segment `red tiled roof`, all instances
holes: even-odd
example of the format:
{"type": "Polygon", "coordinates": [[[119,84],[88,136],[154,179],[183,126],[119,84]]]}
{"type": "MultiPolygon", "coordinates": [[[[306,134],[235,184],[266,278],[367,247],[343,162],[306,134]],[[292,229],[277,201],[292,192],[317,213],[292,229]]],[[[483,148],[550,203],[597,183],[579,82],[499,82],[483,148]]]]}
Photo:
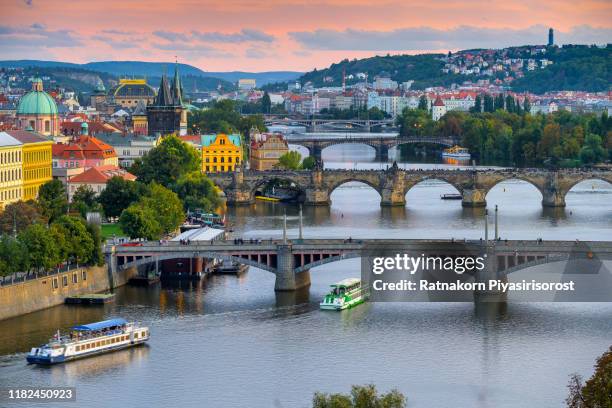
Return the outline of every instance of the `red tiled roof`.
{"type": "Polygon", "coordinates": [[[18,140],[22,143],[26,144],[27,143],[35,143],[46,142],[51,141],[38,133],[22,130],[10,130],[6,132],[6,133],[18,140]]]}
{"type": "Polygon", "coordinates": [[[68,144],[54,144],[52,151],[53,157],[60,158],[77,158],[100,159],[116,157],[118,156],[113,147],[92,136],[79,136],[68,144]],[[71,156],[69,152],[73,152],[71,156]]]}
{"type": "Polygon", "coordinates": [[[445,105],[443,101],[440,97],[439,94],[436,98],[435,102],[434,102],[433,106],[445,106],[445,105]]]}
{"type": "Polygon", "coordinates": [[[101,184],[105,184],[111,177],[118,176],[125,180],[132,181],[136,180],[136,176],[119,167],[110,165],[93,167],[80,174],[74,176],[70,178],[69,183],[80,183],[101,184]]]}

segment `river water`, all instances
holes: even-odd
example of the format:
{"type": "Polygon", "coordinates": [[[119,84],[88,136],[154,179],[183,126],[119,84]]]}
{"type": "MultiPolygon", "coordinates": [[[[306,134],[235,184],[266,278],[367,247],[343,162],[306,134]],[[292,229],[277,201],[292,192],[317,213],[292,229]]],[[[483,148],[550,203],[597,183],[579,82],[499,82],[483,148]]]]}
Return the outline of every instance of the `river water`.
{"type": "MultiPolygon", "coordinates": [[[[203,283],[118,289],[115,303],[99,307],[60,306],[0,322],[0,386],[76,386],[78,403],[45,406],[130,407],[309,407],[313,392],[348,392],[352,384],[374,383],[383,392],[395,387],[408,396],[408,407],[561,407],[570,373],[576,372],[590,377],[595,359],[612,344],[612,303],[512,303],[500,310],[479,310],[471,303],[369,303],[341,313],[319,312],[318,303],[332,282],[361,274],[359,259],[324,265],[311,271],[312,287],[292,294],[274,294],[274,275],[252,267],[243,277],[216,276],[203,283]],[[56,329],[111,317],[121,316],[150,326],[152,337],[147,346],[46,368],[25,365],[25,351],[47,340],[56,329]]],[[[459,201],[440,201],[440,194],[455,192],[445,183],[432,181],[418,184],[407,195],[407,208],[379,208],[379,194],[365,185],[348,183],[333,192],[331,208],[304,208],[305,237],[422,238],[480,238],[484,229],[482,210],[462,209],[459,201]]],[[[497,185],[487,196],[489,207],[499,205],[500,235],[511,239],[551,239],[612,240],[612,186],[601,182],[583,182],[567,195],[567,209],[542,210],[540,193],[527,183],[510,181],[497,185]]],[[[289,237],[297,235],[297,208],[278,204],[258,202],[249,208],[228,209],[228,218],[236,233],[249,237],[279,236],[284,212],[289,215],[289,237]]],[[[363,146],[334,146],[323,152],[327,168],[377,168],[388,164],[374,162],[373,151],[363,146]]],[[[403,167],[429,167],[446,165],[399,163],[403,167]]]]}

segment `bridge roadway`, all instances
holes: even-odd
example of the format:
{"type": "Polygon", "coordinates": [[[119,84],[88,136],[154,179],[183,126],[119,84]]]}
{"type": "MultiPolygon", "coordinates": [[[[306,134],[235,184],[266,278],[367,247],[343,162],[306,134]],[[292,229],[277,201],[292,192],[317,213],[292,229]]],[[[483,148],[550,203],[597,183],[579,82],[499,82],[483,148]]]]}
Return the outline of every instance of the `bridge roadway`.
{"type": "Polygon", "coordinates": [[[395,119],[372,120],[366,119],[333,119],[311,118],[294,118],[283,116],[266,115],[264,118],[264,124],[267,126],[277,125],[288,126],[302,126],[306,127],[308,131],[313,132],[324,130],[329,131],[339,131],[343,132],[356,130],[364,132],[369,132],[375,128],[389,128],[395,126],[395,119]]]}
{"type": "Polygon", "coordinates": [[[305,205],[329,205],[332,192],[337,188],[347,182],[361,182],[375,189],[381,197],[381,206],[405,206],[407,192],[416,185],[426,180],[438,180],[451,184],[462,196],[462,206],[467,207],[486,207],[486,195],[494,186],[503,181],[516,179],[525,181],[536,187],[542,196],[542,206],[547,207],[565,207],[565,196],[573,186],[580,182],[593,179],[602,180],[612,184],[612,171],[587,169],[553,171],[536,169],[401,169],[395,164],[386,170],[324,170],[319,167],[311,171],[255,171],[238,169],[234,172],[209,174],[209,178],[225,193],[228,205],[251,204],[254,200],[256,191],[267,183],[280,179],[291,182],[302,191],[305,205]]]}
{"type": "Polygon", "coordinates": [[[375,149],[377,160],[384,161],[389,161],[389,149],[405,144],[425,143],[441,145],[447,147],[453,146],[459,143],[459,138],[447,137],[442,138],[434,137],[400,137],[398,133],[355,133],[333,134],[331,133],[322,137],[319,135],[315,136],[306,134],[288,135],[286,138],[289,144],[302,146],[308,149],[310,155],[320,161],[322,157],[322,151],[327,147],[340,144],[362,144],[370,146],[375,149]]]}
{"type": "Polygon", "coordinates": [[[487,242],[480,240],[369,239],[365,240],[334,239],[260,240],[255,239],[238,244],[234,241],[215,241],[204,243],[191,242],[188,246],[177,242],[159,243],[147,242],[139,246],[106,246],[105,251],[107,263],[111,271],[155,263],[157,270],[160,260],[183,258],[213,258],[247,264],[276,274],[275,291],[289,291],[310,285],[310,268],[341,260],[365,256],[392,256],[397,253],[403,254],[447,257],[486,256],[486,269],[475,274],[475,280],[485,282],[491,279],[504,279],[507,274],[536,265],[571,260],[581,260],[599,267],[602,260],[612,260],[612,241],[591,241],[492,240],[487,242]]]}

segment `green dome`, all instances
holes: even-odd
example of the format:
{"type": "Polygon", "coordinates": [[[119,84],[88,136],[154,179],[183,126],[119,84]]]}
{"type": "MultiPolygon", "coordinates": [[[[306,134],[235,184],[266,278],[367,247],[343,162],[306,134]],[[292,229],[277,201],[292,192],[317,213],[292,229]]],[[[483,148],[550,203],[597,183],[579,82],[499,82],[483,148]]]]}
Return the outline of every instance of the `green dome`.
{"type": "Polygon", "coordinates": [[[57,106],[53,98],[43,91],[34,91],[29,92],[21,98],[17,110],[17,115],[57,115],[58,113],[57,106]]]}

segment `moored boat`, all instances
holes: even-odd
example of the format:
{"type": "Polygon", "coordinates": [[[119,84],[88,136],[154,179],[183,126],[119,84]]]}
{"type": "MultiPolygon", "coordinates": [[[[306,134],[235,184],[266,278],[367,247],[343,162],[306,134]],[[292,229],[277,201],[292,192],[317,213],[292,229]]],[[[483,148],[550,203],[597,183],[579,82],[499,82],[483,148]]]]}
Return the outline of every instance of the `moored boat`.
{"type": "Polygon", "coordinates": [[[149,327],[141,327],[135,323],[127,321],[121,317],[107,320],[73,327],[69,334],[61,335],[59,331],[48,343],[31,349],[26,358],[29,363],[45,365],[57,364],[72,360],[113,351],[142,344],[149,339],[149,327]]]}
{"type": "Polygon", "coordinates": [[[368,296],[367,291],[363,288],[361,280],[357,278],[348,278],[332,285],[331,284],[332,291],[326,295],[320,304],[320,309],[325,310],[343,310],[357,305],[366,301],[368,296]]]}
{"type": "Polygon", "coordinates": [[[469,159],[471,156],[469,152],[469,149],[458,146],[454,146],[450,148],[448,148],[443,150],[442,157],[447,157],[465,159],[469,159]]]}

